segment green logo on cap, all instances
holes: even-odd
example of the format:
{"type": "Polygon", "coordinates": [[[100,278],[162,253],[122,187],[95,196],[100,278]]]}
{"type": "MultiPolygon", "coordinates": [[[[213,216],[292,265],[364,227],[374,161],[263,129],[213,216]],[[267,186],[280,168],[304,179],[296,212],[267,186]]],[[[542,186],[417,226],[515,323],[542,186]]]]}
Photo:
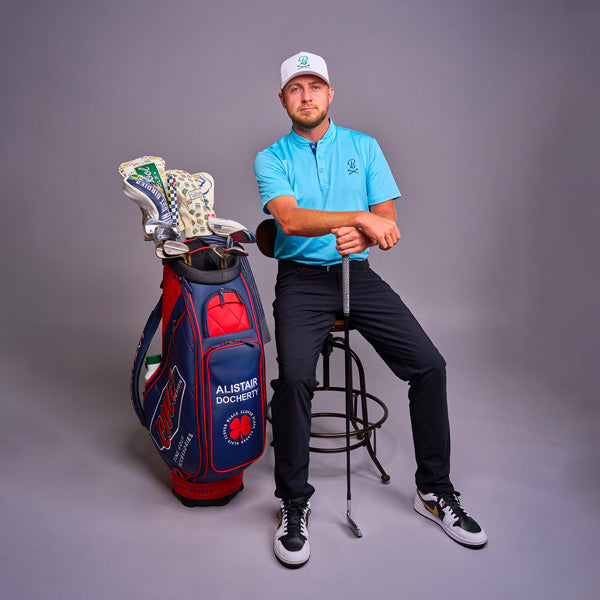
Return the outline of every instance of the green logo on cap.
{"type": "Polygon", "coordinates": [[[310,68],[309,60],[308,56],[304,55],[298,58],[298,69],[306,68],[310,68]]]}

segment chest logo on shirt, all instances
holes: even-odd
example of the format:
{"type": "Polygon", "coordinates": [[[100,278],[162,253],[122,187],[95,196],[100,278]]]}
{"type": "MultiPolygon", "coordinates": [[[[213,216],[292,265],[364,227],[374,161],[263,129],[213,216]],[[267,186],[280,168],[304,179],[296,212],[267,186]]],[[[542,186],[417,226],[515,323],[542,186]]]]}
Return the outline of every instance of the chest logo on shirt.
{"type": "Polygon", "coordinates": [[[354,159],[350,159],[347,161],[348,169],[348,174],[358,174],[358,168],[356,165],[356,160],[354,159]]]}

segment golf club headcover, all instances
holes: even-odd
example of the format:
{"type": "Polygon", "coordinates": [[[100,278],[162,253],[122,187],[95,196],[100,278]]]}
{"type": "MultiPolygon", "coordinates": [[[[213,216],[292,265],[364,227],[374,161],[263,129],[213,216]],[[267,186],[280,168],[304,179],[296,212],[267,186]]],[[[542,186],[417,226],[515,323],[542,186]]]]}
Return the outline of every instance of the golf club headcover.
{"type": "Polygon", "coordinates": [[[124,179],[129,178],[142,178],[155,186],[166,199],[167,191],[165,169],[165,161],[161,157],[151,156],[143,156],[123,163],[119,167],[119,172],[124,179]]]}
{"type": "Polygon", "coordinates": [[[167,224],[172,225],[172,218],[165,198],[158,188],[143,178],[138,178],[128,177],[123,180],[123,191],[125,195],[136,203],[142,212],[144,225],[150,219],[157,220],[167,224]]]}
{"type": "MultiPolygon", "coordinates": [[[[166,201],[167,194],[166,189],[165,162],[161,157],[151,156],[144,156],[119,164],[119,172],[123,178],[123,192],[140,207],[143,217],[142,224],[143,228],[148,219],[159,219],[165,221],[166,215],[164,208],[168,208],[166,201]],[[145,182],[145,186],[131,184],[133,179],[141,182],[145,182]],[[158,212],[154,210],[152,204],[154,204],[158,212]]],[[[148,241],[153,238],[144,230],[144,240],[148,241]]],[[[171,217],[168,222],[172,222],[171,217]]]]}
{"type": "Polygon", "coordinates": [[[236,221],[217,217],[213,215],[208,218],[208,226],[212,233],[224,237],[226,237],[237,231],[247,231],[247,227],[236,221]]]}
{"type": "Polygon", "coordinates": [[[217,244],[225,247],[226,239],[211,236],[189,240],[191,266],[180,259],[164,261],[162,296],[147,322],[139,342],[132,371],[131,392],[133,406],[142,425],[148,429],[156,448],[172,473],[173,493],[186,506],[221,505],[226,503],[243,488],[243,471],[263,454],[265,442],[266,399],[263,339],[259,316],[260,299],[255,295],[238,256],[227,256],[225,265],[210,246],[217,244]],[[139,391],[140,374],[145,356],[162,319],[162,352],[160,365],[145,384],[143,395],[139,391]]]}
{"type": "Polygon", "coordinates": [[[214,180],[210,174],[206,173],[191,174],[181,170],[167,170],[166,174],[170,188],[174,188],[178,205],[178,209],[182,224],[185,238],[190,238],[212,234],[208,225],[208,218],[214,215],[213,209],[214,203],[214,180]]]}

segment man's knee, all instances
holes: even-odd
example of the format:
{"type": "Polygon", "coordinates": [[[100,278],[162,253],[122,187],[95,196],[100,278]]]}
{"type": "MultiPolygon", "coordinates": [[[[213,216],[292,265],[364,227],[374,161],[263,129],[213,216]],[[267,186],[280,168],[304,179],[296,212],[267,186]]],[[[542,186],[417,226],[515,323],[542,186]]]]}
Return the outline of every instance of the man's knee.
{"type": "Polygon", "coordinates": [[[314,376],[305,376],[291,374],[281,377],[270,382],[274,392],[271,402],[272,423],[274,432],[286,432],[285,435],[291,435],[290,427],[303,437],[310,429],[310,420],[312,399],[317,382],[314,376]]]}
{"type": "Polygon", "coordinates": [[[318,384],[313,373],[304,373],[297,370],[291,369],[287,371],[280,372],[279,378],[272,381],[271,385],[276,394],[283,393],[287,396],[298,396],[303,397],[310,394],[311,396],[318,384]]]}
{"type": "Polygon", "coordinates": [[[432,346],[431,348],[421,351],[416,358],[415,371],[415,376],[425,375],[442,379],[445,379],[446,373],[446,361],[438,350],[432,346]]]}
{"type": "Polygon", "coordinates": [[[429,360],[432,370],[439,372],[445,372],[446,368],[446,362],[444,358],[438,350],[434,348],[432,352],[430,353],[429,360]]]}

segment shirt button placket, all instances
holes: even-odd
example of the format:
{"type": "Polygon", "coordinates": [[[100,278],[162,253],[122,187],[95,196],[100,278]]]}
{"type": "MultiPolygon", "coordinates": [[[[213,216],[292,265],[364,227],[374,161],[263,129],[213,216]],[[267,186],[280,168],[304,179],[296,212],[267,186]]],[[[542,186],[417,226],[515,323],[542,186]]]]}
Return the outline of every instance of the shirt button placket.
{"type": "Polygon", "coordinates": [[[323,155],[320,149],[316,155],[316,157],[319,177],[320,187],[325,188],[329,186],[329,182],[328,173],[324,165],[325,163],[323,159],[323,155]]]}

